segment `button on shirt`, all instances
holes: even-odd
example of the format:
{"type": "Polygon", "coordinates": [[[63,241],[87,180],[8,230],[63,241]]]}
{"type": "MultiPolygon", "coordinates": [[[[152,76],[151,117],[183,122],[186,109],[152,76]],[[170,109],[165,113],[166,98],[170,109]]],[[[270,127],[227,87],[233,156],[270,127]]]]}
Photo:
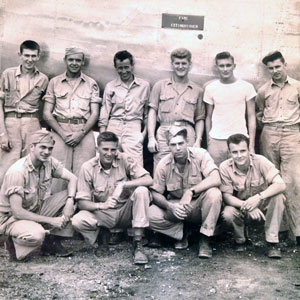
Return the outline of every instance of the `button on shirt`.
{"type": "Polygon", "coordinates": [[[44,100],[55,105],[53,111],[53,115],[60,118],[66,118],[70,119],[75,118],[80,118],[89,119],[91,113],[90,108],[90,103],[101,103],[101,99],[99,96],[99,88],[95,80],[85,74],[81,73],[80,79],[76,82],[74,87],[71,80],[67,78],[66,73],[64,73],[58,76],[57,76],[50,80],[44,100]]]}
{"type": "Polygon", "coordinates": [[[175,121],[186,121],[194,125],[197,121],[205,119],[205,108],[202,99],[203,94],[203,90],[196,84],[191,81],[188,82],[185,90],[181,94],[176,90],[175,83],[172,79],[165,79],[159,81],[154,85],[150,95],[149,106],[158,112],[158,122],[162,124],[163,123],[171,123],[175,121]]]}
{"type": "Polygon", "coordinates": [[[133,120],[143,120],[147,117],[149,94],[150,96],[150,86],[148,82],[140,78],[134,77],[134,81],[130,85],[129,87],[124,83],[119,78],[108,83],[105,88],[103,99],[103,104],[101,108],[100,116],[99,121],[99,127],[107,127],[109,119],[116,120],[132,121],[133,120]]]}
{"type": "Polygon", "coordinates": [[[52,157],[38,169],[36,169],[33,165],[29,154],[27,156],[19,160],[9,168],[6,174],[1,188],[0,197],[0,212],[10,212],[10,208],[9,197],[14,194],[20,195],[23,199],[22,205],[24,209],[35,212],[37,212],[41,206],[41,202],[51,195],[51,186],[52,178],[61,178],[63,171],[63,166],[59,161],[52,157]]]}
{"type": "MultiPolygon", "coordinates": [[[[147,171],[136,163],[133,158],[123,153],[119,153],[113,162],[110,170],[104,170],[100,164],[100,160],[97,156],[83,164],[79,174],[76,197],[77,200],[84,200],[96,202],[105,202],[110,195],[111,197],[118,183],[138,178],[149,174],[147,171]]],[[[125,202],[128,198],[129,195],[122,193],[120,202],[125,202]]]]}
{"type": "Polygon", "coordinates": [[[261,155],[254,155],[250,154],[250,164],[248,172],[246,174],[241,172],[234,164],[233,159],[229,159],[220,164],[220,169],[221,181],[222,183],[220,188],[222,192],[232,194],[241,200],[245,200],[254,195],[265,190],[272,182],[275,176],[279,175],[279,170],[277,170],[273,163],[271,163],[268,159],[261,155]]]}
{"type": "Polygon", "coordinates": [[[258,91],[256,99],[256,104],[258,109],[257,118],[264,123],[283,123],[286,125],[292,125],[300,123],[300,106],[299,102],[300,98],[300,82],[292,78],[287,77],[283,87],[278,86],[272,79],[262,86],[258,91]]]}
{"type": "Polygon", "coordinates": [[[21,66],[17,67],[9,68],[5,70],[2,74],[0,81],[0,99],[4,104],[4,112],[31,113],[37,112],[39,108],[39,104],[42,98],[43,93],[45,92],[48,84],[48,80],[47,76],[41,73],[36,67],[33,74],[28,83],[24,84],[23,78],[21,78],[21,66]]]}
{"type": "Polygon", "coordinates": [[[166,189],[168,193],[168,199],[180,199],[183,195],[186,190],[198,184],[202,181],[203,177],[205,178],[214,170],[218,170],[218,169],[213,160],[209,154],[205,149],[199,148],[188,148],[188,156],[186,165],[183,173],[181,174],[176,166],[175,161],[172,154],[169,154],[160,161],[157,166],[155,172],[154,177],[154,181],[153,185],[151,189],[163,195],[166,189]]]}

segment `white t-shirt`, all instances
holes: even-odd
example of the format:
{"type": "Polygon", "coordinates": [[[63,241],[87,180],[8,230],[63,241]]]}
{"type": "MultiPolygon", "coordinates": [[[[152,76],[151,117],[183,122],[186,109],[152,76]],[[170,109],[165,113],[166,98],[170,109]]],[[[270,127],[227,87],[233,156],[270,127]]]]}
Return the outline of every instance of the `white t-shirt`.
{"type": "Polygon", "coordinates": [[[214,106],[212,117],[212,127],[209,134],[212,138],[219,139],[227,139],[230,135],[238,133],[248,135],[246,124],[246,102],[256,96],[256,92],[253,85],[243,80],[238,79],[238,80],[230,84],[224,84],[217,80],[207,85],[205,89],[204,98],[204,102],[214,106]]]}

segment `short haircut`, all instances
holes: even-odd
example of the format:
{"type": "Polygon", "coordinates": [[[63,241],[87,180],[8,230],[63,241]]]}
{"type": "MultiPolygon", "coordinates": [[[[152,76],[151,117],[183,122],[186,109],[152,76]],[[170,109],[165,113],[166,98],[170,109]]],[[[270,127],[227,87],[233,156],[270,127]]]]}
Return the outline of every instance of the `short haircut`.
{"type": "Polygon", "coordinates": [[[172,54],[170,56],[172,63],[175,58],[183,59],[186,58],[190,63],[191,61],[192,55],[190,51],[185,48],[178,48],[174,50],[170,53],[172,54]]]}
{"type": "Polygon", "coordinates": [[[221,52],[216,55],[215,60],[216,66],[218,62],[218,60],[225,59],[231,59],[234,64],[234,58],[231,54],[230,52],[224,51],[226,52],[221,52]]]}
{"type": "Polygon", "coordinates": [[[239,144],[244,141],[245,142],[246,142],[248,149],[249,147],[249,138],[246,136],[242,134],[233,134],[235,135],[231,135],[227,140],[227,145],[229,150],[229,146],[232,142],[232,144],[237,144],[235,145],[239,144]]]}
{"type": "Polygon", "coordinates": [[[167,139],[168,141],[168,145],[170,141],[170,140],[175,137],[178,136],[182,136],[187,142],[187,131],[184,127],[183,129],[179,131],[175,134],[173,135],[169,133],[168,135],[168,139],[167,139]]]}
{"type": "Polygon", "coordinates": [[[132,54],[126,50],[122,50],[122,51],[117,52],[114,57],[113,62],[114,60],[114,65],[116,68],[116,61],[118,60],[123,61],[127,59],[129,59],[131,65],[133,66],[134,64],[134,60],[132,54]]]}
{"type": "Polygon", "coordinates": [[[97,138],[97,144],[99,147],[101,143],[104,142],[114,142],[118,143],[119,140],[115,133],[109,131],[105,131],[105,132],[100,133],[97,138]]]}
{"type": "Polygon", "coordinates": [[[24,49],[37,50],[39,55],[40,51],[40,47],[38,43],[32,40],[27,40],[23,42],[22,43],[20,46],[20,53],[22,54],[24,49]]]}
{"type": "Polygon", "coordinates": [[[282,63],[285,63],[285,60],[281,52],[277,51],[274,51],[269,53],[262,59],[262,63],[266,65],[267,65],[268,62],[271,62],[275,60],[280,59],[282,63]]]}

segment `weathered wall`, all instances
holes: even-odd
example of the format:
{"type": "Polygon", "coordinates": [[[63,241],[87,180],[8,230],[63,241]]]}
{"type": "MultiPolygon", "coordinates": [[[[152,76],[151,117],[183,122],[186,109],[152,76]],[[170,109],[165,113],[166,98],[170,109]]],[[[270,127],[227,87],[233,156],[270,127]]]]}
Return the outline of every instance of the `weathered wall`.
{"type": "Polygon", "coordinates": [[[300,17],[300,0],[233,0],[229,1],[217,0],[141,0],[137,1],[119,0],[33,0],[29,1],[17,0],[0,0],[1,9],[0,16],[0,71],[18,64],[18,46],[24,39],[33,39],[39,42],[43,49],[43,55],[39,65],[40,69],[51,77],[63,71],[64,67],[62,59],[65,48],[71,45],[79,45],[87,48],[90,56],[85,72],[95,78],[102,88],[114,75],[112,64],[113,55],[116,51],[126,49],[133,53],[136,59],[136,73],[152,83],[158,79],[167,76],[170,69],[169,54],[174,48],[184,46],[193,52],[193,60],[192,79],[202,84],[213,77],[213,58],[217,52],[228,50],[235,56],[237,65],[236,73],[239,77],[252,81],[257,87],[267,78],[263,66],[259,63],[263,55],[272,50],[279,49],[286,57],[289,64],[290,74],[300,80],[300,17]],[[161,29],[161,13],[200,15],[205,17],[204,32],[168,29],[161,29]],[[198,33],[203,33],[203,39],[198,39],[198,33]]]}

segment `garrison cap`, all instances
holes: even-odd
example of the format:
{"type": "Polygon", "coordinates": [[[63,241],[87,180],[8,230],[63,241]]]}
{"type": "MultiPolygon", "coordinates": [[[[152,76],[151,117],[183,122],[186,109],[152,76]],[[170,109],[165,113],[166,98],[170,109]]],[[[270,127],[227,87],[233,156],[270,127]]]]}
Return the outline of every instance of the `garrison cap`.
{"type": "Polygon", "coordinates": [[[30,144],[47,143],[52,143],[54,146],[55,142],[52,135],[49,131],[42,129],[33,133],[30,138],[30,144]]]}
{"type": "Polygon", "coordinates": [[[174,125],[173,125],[169,128],[168,132],[167,137],[168,135],[168,141],[169,141],[174,137],[180,132],[182,132],[186,137],[187,135],[187,130],[184,128],[174,125]]]}
{"type": "Polygon", "coordinates": [[[85,56],[85,52],[82,48],[74,46],[72,46],[70,47],[65,49],[65,57],[69,56],[67,55],[78,54],[83,54],[83,56],[85,56]]]}

